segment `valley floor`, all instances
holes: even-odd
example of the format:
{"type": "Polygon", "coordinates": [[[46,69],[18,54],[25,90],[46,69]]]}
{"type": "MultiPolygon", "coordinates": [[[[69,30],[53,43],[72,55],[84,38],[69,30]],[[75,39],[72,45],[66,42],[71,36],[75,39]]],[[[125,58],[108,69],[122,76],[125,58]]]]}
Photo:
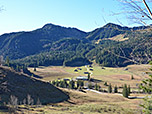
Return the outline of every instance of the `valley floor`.
{"type": "Polygon", "coordinates": [[[19,111],[16,111],[20,114],[139,114],[141,111],[141,107],[138,105],[143,101],[140,99],[127,99],[119,95],[115,94],[108,94],[110,93],[104,94],[99,94],[94,92],[88,91],[82,92],[75,90],[64,89],[60,88],[61,89],[65,92],[70,95],[70,99],[67,101],[60,103],[54,104],[50,104],[43,106],[28,106],[30,107],[21,106],[17,109],[19,109],[19,111]]]}
{"type": "MultiPolygon", "coordinates": [[[[92,70],[91,71],[92,75],[90,77],[100,81],[98,83],[102,88],[107,89],[106,85],[105,87],[103,82],[107,82],[112,84],[113,86],[116,85],[119,87],[125,85],[123,84],[127,84],[131,86],[131,91],[135,93],[130,94],[130,99],[128,99],[124,98],[121,94],[105,93],[100,93],[92,91],[89,91],[85,90],[85,92],[80,92],[76,90],[65,89],[61,89],[63,90],[70,95],[70,101],[58,104],[57,104],[48,110],[45,112],[49,113],[50,109],[52,113],[57,114],[64,114],[62,113],[69,114],[67,113],[72,114],[70,113],[77,114],[96,114],[100,113],[105,114],[112,114],[110,113],[117,114],[134,114],[141,113],[142,109],[139,105],[142,104],[143,100],[141,98],[145,97],[147,95],[139,93],[138,85],[142,82],[141,81],[149,76],[145,72],[150,72],[149,68],[152,66],[148,65],[131,65],[126,67],[120,68],[111,68],[105,67],[103,68],[99,66],[95,65],[91,68],[84,66],[77,68],[79,67],[53,67],[55,66],[49,67],[41,67],[37,68],[37,71],[33,71],[33,68],[29,68],[31,71],[38,75],[41,75],[45,81],[49,81],[67,78],[71,78],[69,79],[75,78],[78,76],[87,76],[83,73],[89,70],[87,69],[94,69],[92,70]],[[77,72],[73,71],[76,69],[82,69],[77,72]],[[131,76],[135,77],[132,81],[131,76]]],[[[123,89],[119,89],[120,93],[123,89]]]]}
{"type": "Polygon", "coordinates": [[[43,77],[42,81],[46,81],[49,82],[54,80],[67,79],[67,78],[71,79],[75,78],[79,76],[87,76],[84,72],[88,71],[88,68],[92,73],[91,78],[96,79],[98,84],[102,87],[101,88],[106,90],[107,88],[108,87],[104,85],[105,82],[110,83],[114,86],[116,85],[121,88],[117,91],[121,92],[122,88],[121,87],[125,84],[127,84],[131,86],[131,91],[134,92],[130,95],[130,99],[124,98],[121,94],[107,93],[99,93],[94,91],[90,91],[86,89],[83,90],[83,92],[81,91],[69,89],[61,88],[59,88],[70,96],[70,99],[61,103],[54,104],[50,104],[43,106],[28,106],[30,107],[24,106],[19,106],[17,113],[42,114],[137,114],[141,113],[142,109],[139,105],[143,103],[142,97],[147,96],[144,94],[139,93],[138,85],[140,84],[142,80],[148,77],[147,73],[145,72],[150,72],[149,68],[152,66],[148,65],[133,65],[121,68],[111,68],[105,67],[103,68],[99,66],[95,65],[91,66],[93,67],[86,66],[78,67],[57,67],[53,66],[47,67],[40,67],[36,68],[36,71],[33,71],[33,67],[28,69],[35,74],[43,77]],[[75,69],[82,69],[77,72],[75,72],[75,69]],[[133,75],[134,79],[132,81],[131,77],[133,75]]]}

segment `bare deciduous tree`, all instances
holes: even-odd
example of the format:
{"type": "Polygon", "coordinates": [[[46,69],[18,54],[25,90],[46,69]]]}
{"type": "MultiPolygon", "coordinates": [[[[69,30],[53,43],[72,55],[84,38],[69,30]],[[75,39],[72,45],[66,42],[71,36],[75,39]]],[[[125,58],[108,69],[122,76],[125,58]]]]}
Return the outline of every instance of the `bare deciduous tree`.
{"type": "Polygon", "coordinates": [[[28,96],[27,94],[27,104],[29,105],[33,105],[34,101],[29,94],[28,96]]]}
{"type": "Polygon", "coordinates": [[[149,20],[152,20],[152,16],[151,7],[150,9],[149,5],[152,1],[152,0],[117,0],[123,4],[122,7],[123,5],[123,9],[124,11],[117,13],[114,14],[126,14],[127,16],[127,18],[132,19],[130,20],[134,23],[137,23],[147,25],[149,24],[147,24],[149,20]]]}
{"type": "Polygon", "coordinates": [[[4,60],[3,56],[0,56],[0,66],[2,66],[4,62],[4,60]]]}
{"type": "MultiPolygon", "coordinates": [[[[123,14],[127,16],[127,17],[133,24],[136,23],[148,26],[152,20],[152,14],[150,6],[151,3],[152,5],[152,0],[116,0],[120,2],[122,7],[123,7],[122,12],[114,13],[112,14],[115,15],[121,15],[123,14]]],[[[113,49],[107,51],[117,57],[127,60],[124,62],[131,62],[137,64],[141,64],[144,60],[144,63],[148,63],[152,58],[151,56],[151,52],[150,51],[145,51],[141,54],[139,53],[135,53],[135,51],[137,51],[139,47],[144,49],[144,46],[150,47],[151,45],[151,41],[147,40],[146,38],[142,37],[140,43],[136,45],[135,46],[130,48],[131,52],[129,56],[126,56],[125,50],[121,47],[118,47],[121,49],[119,49],[120,51],[119,52],[123,54],[116,53],[113,49]]],[[[140,34],[138,36],[134,36],[139,38],[141,37],[140,34]]],[[[152,27],[150,25],[149,28],[151,30],[152,27]]],[[[150,34],[150,31],[145,31],[145,32],[149,32],[150,34]]],[[[145,28],[143,25],[143,29],[145,28]]],[[[130,31],[134,31],[133,29],[130,31]]],[[[146,49],[148,50],[148,48],[146,49]]]]}
{"type": "Polygon", "coordinates": [[[10,100],[8,104],[9,106],[9,112],[11,113],[15,113],[15,112],[18,107],[18,98],[12,95],[10,96],[10,100]]]}

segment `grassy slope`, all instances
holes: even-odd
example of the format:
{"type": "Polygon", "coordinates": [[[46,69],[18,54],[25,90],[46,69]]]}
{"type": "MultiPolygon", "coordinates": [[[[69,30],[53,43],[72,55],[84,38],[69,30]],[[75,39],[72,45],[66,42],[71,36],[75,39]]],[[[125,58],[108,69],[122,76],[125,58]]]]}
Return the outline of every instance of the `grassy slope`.
{"type": "Polygon", "coordinates": [[[43,77],[43,80],[48,81],[57,80],[55,79],[62,78],[69,78],[70,77],[71,78],[76,76],[76,74],[65,71],[63,67],[57,66],[51,66],[47,67],[41,67],[37,68],[36,67],[37,71],[33,71],[34,68],[29,67],[31,68],[27,68],[32,72],[37,75],[39,75],[43,77]]]}
{"type": "Polygon", "coordinates": [[[40,99],[41,103],[47,103],[60,102],[68,99],[68,95],[67,95],[63,92],[49,83],[43,82],[39,80],[35,79],[21,73],[17,73],[14,71],[8,68],[0,67],[0,81],[2,81],[7,82],[6,86],[7,86],[8,91],[4,91],[0,94],[1,98],[1,102],[8,102],[9,100],[10,95],[13,95],[17,97],[20,103],[23,99],[27,98],[28,93],[34,100],[36,104],[38,98],[40,99]]]}
{"type": "MultiPolygon", "coordinates": [[[[61,89],[64,91],[70,96],[70,99],[68,101],[56,104],[48,105],[50,106],[42,106],[38,108],[30,108],[34,110],[32,110],[28,111],[33,114],[39,113],[52,114],[102,114],[136,114],[140,112],[139,104],[141,101],[142,100],[132,99],[127,99],[119,95],[109,94],[108,93],[104,94],[99,94],[88,91],[85,92],[87,93],[78,92],[80,91],[73,90],[61,89]]],[[[25,112],[28,110],[24,110],[25,112]]]]}

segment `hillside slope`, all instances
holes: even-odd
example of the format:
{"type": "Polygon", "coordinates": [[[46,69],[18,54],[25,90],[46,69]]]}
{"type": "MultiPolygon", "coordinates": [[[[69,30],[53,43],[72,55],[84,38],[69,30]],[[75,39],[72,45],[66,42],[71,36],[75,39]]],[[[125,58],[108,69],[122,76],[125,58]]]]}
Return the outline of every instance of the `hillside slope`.
{"type": "Polygon", "coordinates": [[[111,38],[118,35],[123,34],[130,32],[133,32],[139,30],[144,30],[150,27],[148,26],[143,26],[128,28],[130,27],[124,27],[116,24],[110,23],[109,23],[104,26],[96,29],[88,33],[88,36],[86,37],[88,40],[95,41],[97,40],[107,38],[105,39],[111,38]]]}
{"type": "Polygon", "coordinates": [[[87,33],[86,33],[75,28],[68,28],[56,25],[51,24],[47,24],[42,27],[42,28],[29,32],[18,32],[14,33],[4,34],[0,36],[0,55],[3,55],[4,57],[8,56],[12,59],[17,59],[21,58],[38,53],[45,50],[49,50],[49,49],[52,44],[54,42],[64,38],[74,38],[82,40],[83,39],[86,37],[87,33]],[[49,45],[49,48],[48,47],[49,45]]]}
{"type": "Polygon", "coordinates": [[[50,103],[54,103],[61,102],[68,99],[70,97],[63,92],[49,83],[43,82],[39,80],[37,80],[21,73],[18,73],[8,68],[2,67],[0,67],[0,81],[1,85],[0,90],[0,95],[1,99],[0,103],[7,102],[5,103],[9,102],[10,96],[12,95],[17,97],[19,102],[23,103],[23,100],[28,98],[27,97],[29,94],[34,101],[35,104],[39,98],[41,103],[45,104],[50,103]]]}
{"type": "Polygon", "coordinates": [[[22,32],[6,34],[0,36],[0,54],[4,56],[4,59],[7,55],[11,59],[22,59],[12,62],[21,66],[27,65],[32,66],[37,66],[42,65],[40,66],[59,65],[76,66],[75,61],[76,59],[80,66],[92,62],[92,61],[104,66],[125,66],[131,64],[140,64],[140,63],[144,64],[148,63],[151,59],[152,52],[151,49],[152,47],[150,43],[151,41],[151,26],[143,26],[128,28],[130,27],[125,27],[111,23],[109,23],[104,26],[87,33],[79,30],[75,28],[68,28],[55,25],[51,24],[47,24],[41,28],[30,32],[22,32]],[[77,60],[84,60],[88,63],[77,60]]]}

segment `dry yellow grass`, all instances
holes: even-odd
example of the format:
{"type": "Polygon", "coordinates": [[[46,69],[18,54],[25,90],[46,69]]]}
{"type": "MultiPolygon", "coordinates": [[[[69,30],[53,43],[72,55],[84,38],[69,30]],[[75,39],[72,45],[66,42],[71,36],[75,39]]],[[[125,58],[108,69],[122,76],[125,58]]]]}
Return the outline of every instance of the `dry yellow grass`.
{"type": "Polygon", "coordinates": [[[38,70],[34,71],[33,68],[29,67],[28,69],[35,74],[43,77],[43,80],[48,81],[57,80],[59,78],[70,78],[75,77],[75,74],[73,73],[66,72],[62,69],[65,69],[63,67],[53,66],[46,67],[40,66],[42,67],[36,68],[38,70]]]}
{"type": "MultiPolygon", "coordinates": [[[[145,72],[151,71],[148,69],[152,66],[148,65],[131,65],[126,67],[114,68],[105,67],[105,69],[103,69],[99,66],[98,65],[94,65],[92,69],[93,69],[91,77],[95,79],[97,79],[103,81],[97,84],[101,85],[104,89],[104,82],[106,82],[111,83],[114,87],[114,85],[121,86],[125,84],[127,84],[131,86],[133,88],[137,88],[139,83],[141,83],[142,80],[148,77],[148,76],[145,72]],[[133,74],[134,80],[131,80],[131,77],[133,74]]],[[[60,78],[60,79],[67,78],[75,78],[78,76],[87,76],[87,75],[83,73],[87,71],[87,70],[85,66],[80,67],[82,70],[78,70],[78,72],[74,72],[74,70],[78,68],[78,67],[69,67],[55,66],[52,66],[48,67],[40,67],[36,69],[38,70],[34,72],[33,69],[34,68],[29,68],[31,72],[35,73],[37,75],[39,75],[43,77],[43,80],[48,81],[56,80],[60,78]]]]}
{"type": "Polygon", "coordinates": [[[121,34],[116,36],[115,36],[111,38],[109,38],[110,40],[119,41],[124,41],[130,39],[128,38],[124,38],[125,34],[121,34]]]}
{"type": "Polygon", "coordinates": [[[139,105],[141,102],[141,100],[133,99],[127,99],[119,95],[115,94],[100,94],[88,91],[85,93],[78,91],[74,90],[62,89],[64,91],[68,94],[69,94],[70,98],[69,100],[61,103],[55,104],[51,104],[46,106],[42,106],[37,108],[35,107],[31,107],[30,110],[23,109],[22,111],[27,112],[31,114],[35,114],[37,113],[42,114],[40,113],[51,114],[101,114],[99,113],[106,114],[135,114],[139,113],[140,109],[139,105]]]}
{"type": "MultiPolygon", "coordinates": [[[[44,113],[49,114],[78,114],[100,114],[98,113],[107,114],[135,114],[140,113],[141,109],[142,108],[138,105],[142,103],[142,99],[127,99],[123,97],[119,94],[110,94],[108,93],[100,94],[89,91],[86,91],[86,93],[80,92],[75,90],[61,89],[64,91],[68,94],[69,94],[70,98],[68,102],[64,102],[56,104],[54,104],[50,106],[44,106],[40,108],[35,108],[33,112],[39,112],[40,110],[44,113]]],[[[106,67],[105,69],[101,69],[101,67],[94,64],[93,69],[93,73],[91,77],[92,77],[96,79],[104,81],[104,82],[99,82],[98,84],[101,85],[102,88],[107,89],[107,86],[102,85],[104,84],[105,80],[106,81],[114,86],[114,85],[121,86],[126,83],[126,84],[131,85],[132,89],[133,90],[137,90],[137,88],[136,84],[138,84],[144,79],[148,77],[148,75],[144,73],[150,71],[149,68],[152,66],[148,65],[131,65],[126,67],[120,68],[110,68],[106,67]],[[132,74],[135,79],[131,81],[131,76],[132,74]]],[[[54,80],[60,78],[71,78],[79,76],[77,75],[82,75],[84,76],[83,72],[87,71],[86,66],[81,66],[82,70],[77,72],[77,73],[73,71],[78,67],[43,67],[37,68],[36,72],[33,71],[33,68],[30,68],[31,71],[35,73],[44,77],[44,80],[54,80]]],[[[144,96],[141,94],[131,94],[131,96],[144,96]]],[[[123,91],[120,88],[119,91],[123,91]]]]}

